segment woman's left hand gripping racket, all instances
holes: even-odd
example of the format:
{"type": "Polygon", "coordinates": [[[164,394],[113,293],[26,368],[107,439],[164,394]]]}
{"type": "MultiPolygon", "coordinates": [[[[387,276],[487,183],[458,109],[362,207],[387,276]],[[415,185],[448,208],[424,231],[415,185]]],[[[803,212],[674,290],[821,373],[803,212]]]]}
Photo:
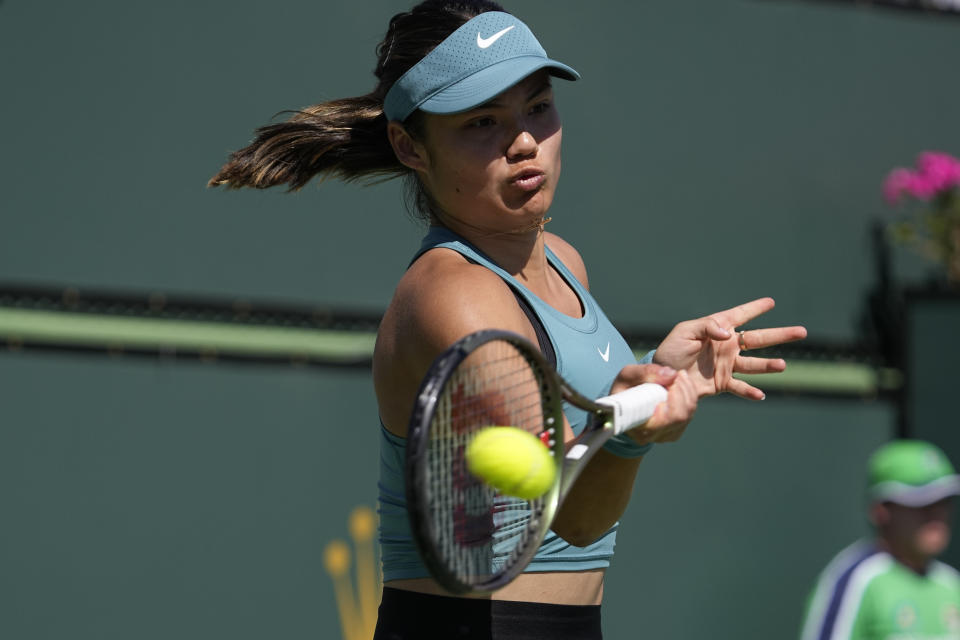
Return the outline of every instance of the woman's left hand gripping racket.
{"type": "Polygon", "coordinates": [[[647,421],[668,393],[661,385],[645,384],[593,401],[569,387],[528,340],[506,331],[488,330],[474,333],[458,341],[435,360],[420,388],[408,432],[406,471],[407,507],[413,535],[421,555],[436,581],[448,591],[457,594],[497,590],[521,573],[534,556],[565,496],[589,459],[611,437],[647,421]],[[486,427],[507,424],[533,433],[549,446],[557,467],[556,480],[543,496],[530,500],[504,495],[468,472],[464,453],[472,438],[486,427]],[[563,441],[563,400],[591,414],[584,431],[568,446],[563,441]]]}

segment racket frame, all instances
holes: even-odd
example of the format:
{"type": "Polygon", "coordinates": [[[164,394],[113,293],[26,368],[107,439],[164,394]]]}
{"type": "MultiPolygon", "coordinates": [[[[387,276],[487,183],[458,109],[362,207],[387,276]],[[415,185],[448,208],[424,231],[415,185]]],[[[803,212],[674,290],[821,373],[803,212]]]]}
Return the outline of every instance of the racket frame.
{"type": "Polygon", "coordinates": [[[495,340],[502,340],[512,345],[527,360],[539,384],[545,429],[554,428],[552,454],[557,462],[557,478],[549,490],[539,499],[540,507],[532,510],[527,527],[532,533],[527,545],[510,566],[525,567],[534,556],[549,528],[559,504],[560,481],[564,451],[562,397],[559,378],[547,361],[526,339],[514,333],[500,330],[485,330],[471,334],[455,343],[435,360],[424,379],[418,392],[408,429],[405,471],[407,508],[412,534],[421,557],[434,579],[446,590],[458,595],[493,591],[507,584],[519,571],[506,570],[492,576],[489,580],[475,584],[465,584],[450,571],[435,549],[435,538],[426,489],[428,483],[426,459],[429,451],[430,436],[429,427],[445,384],[460,363],[481,346],[495,340]]]}
{"type": "Polygon", "coordinates": [[[587,462],[622,426],[615,427],[615,406],[596,402],[582,395],[567,383],[528,340],[518,334],[501,330],[482,330],[464,337],[438,356],[428,371],[418,392],[408,429],[405,471],[407,507],[412,534],[421,557],[436,582],[449,592],[459,595],[490,592],[504,586],[516,577],[531,561],[547,533],[560,505],[585,467],[587,462]],[[554,428],[552,453],[557,464],[557,476],[552,486],[541,498],[541,507],[532,511],[529,529],[534,529],[524,548],[509,566],[486,581],[474,584],[465,584],[450,571],[435,549],[433,526],[426,497],[427,475],[427,458],[430,439],[429,428],[443,387],[457,366],[479,347],[494,340],[502,340],[512,345],[527,360],[540,384],[544,429],[554,428]],[[564,424],[563,401],[588,412],[587,423],[580,435],[568,443],[564,443],[564,424]]]}

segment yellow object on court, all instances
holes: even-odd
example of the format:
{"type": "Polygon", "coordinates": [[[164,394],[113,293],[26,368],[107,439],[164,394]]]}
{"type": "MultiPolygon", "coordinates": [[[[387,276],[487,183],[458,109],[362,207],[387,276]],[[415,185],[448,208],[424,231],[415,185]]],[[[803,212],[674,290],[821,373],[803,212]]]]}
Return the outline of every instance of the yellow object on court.
{"type": "Polygon", "coordinates": [[[348,523],[355,553],[355,581],[351,580],[350,572],[352,556],[349,545],[341,540],[333,540],[325,547],[323,555],[324,566],[333,581],[343,640],[371,640],[374,634],[382,585],[382,579],[374,557],[374,537],[377,526],[376,515],[372,509],[361,504],[351,512],[348,523]]]}

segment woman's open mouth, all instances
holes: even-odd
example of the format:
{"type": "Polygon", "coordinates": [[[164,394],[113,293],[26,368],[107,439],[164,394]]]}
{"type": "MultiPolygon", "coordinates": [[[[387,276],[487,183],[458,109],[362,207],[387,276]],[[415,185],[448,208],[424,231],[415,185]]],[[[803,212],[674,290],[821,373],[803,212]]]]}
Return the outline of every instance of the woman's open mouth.
{"type": "Polygon", "coordinates": [[[536,170],[525,170],[511,180],[512,184],[525,191],[533,191],[541,187],[545,181],[546,177],[542,171],[536,170]]]}

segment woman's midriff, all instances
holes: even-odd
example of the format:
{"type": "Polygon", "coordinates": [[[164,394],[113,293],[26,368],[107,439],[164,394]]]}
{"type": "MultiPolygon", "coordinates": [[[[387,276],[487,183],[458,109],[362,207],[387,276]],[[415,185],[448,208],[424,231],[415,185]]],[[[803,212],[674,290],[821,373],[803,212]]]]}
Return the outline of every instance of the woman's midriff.
{"type": "MultiPolygon", "coordinates": [[[[523,573],[506,586],[491,594],[469,595],[465,597],[571,605],[599,605],[602,601],[604,569],[597,569],[583,572],[545,572],[523,573]]],[[[448,596],[452,595],[430,578],[394,580],[388,582],[383,586],[434,595],[448,596]]]]}

